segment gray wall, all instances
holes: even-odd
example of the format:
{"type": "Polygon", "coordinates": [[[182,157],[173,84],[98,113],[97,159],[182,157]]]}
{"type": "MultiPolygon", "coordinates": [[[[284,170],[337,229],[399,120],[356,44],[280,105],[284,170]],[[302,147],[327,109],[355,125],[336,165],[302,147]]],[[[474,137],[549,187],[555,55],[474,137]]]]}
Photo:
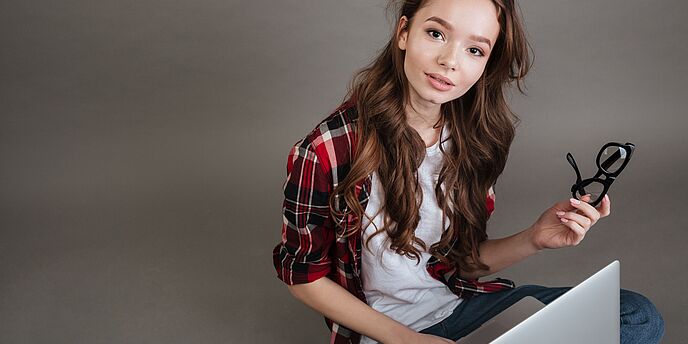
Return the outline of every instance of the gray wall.
{"type": "MultiPolygon", "coordinates": [[[[326,342],[327,331],[322,317],[294,299],[275,276],[270,251],[280,238],[282,186],[289,147],[337,105],[353,72],[364,65],[387,39],[388,25],[380,1],[118,1],[114,2],[11,0],[0,3],[0,343],[283,343],[326,342]]],[[[586,175],[594,172],[594,154],[609,139],[636,143],[634,159],[611,191],[612,215],[599,222],[578,247],[545,252],[497,274],[523,284],[574,285],[616,258],[622,262],[622,287],[643,293],[654,301],[666,319],[666,343],[684,342],[687,262],[686,141],[687,3],[678,1],[528,1],[520,2],[536,56],[534,69],[527,79],[528,97],[515,93],[511,104],[523,120],[497,191],[497,205],[489,226],[491,237],[506,236],[530,225],[553,202],[566,198],[575,175],[563,156],[572,151],[586,175]]]]}

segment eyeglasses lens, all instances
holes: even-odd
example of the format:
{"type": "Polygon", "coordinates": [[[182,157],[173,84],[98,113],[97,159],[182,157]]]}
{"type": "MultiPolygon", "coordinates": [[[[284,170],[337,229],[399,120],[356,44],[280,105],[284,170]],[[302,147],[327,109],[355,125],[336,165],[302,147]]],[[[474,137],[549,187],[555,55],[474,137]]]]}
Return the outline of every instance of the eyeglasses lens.
{"type": "Polygon", "coordinates": [[[610,146],[605,148],[600,156],[600,161],[602,162],[600,165],[605,172],[609,173],[614,173],[618,171],[623,164],[627,156],[627,152],[625,148],[618,146],[610,146]]]}
{"type": "Polygon", "coordinates": [[[583,195],[591,194],[591,197],[589,203],[592,203],[598,200],[600,196],[604,190],[604,186],[602,183],[595,181],[589,181],[584,184],[576,190],[576,198],[581,199],[583,195]]]}

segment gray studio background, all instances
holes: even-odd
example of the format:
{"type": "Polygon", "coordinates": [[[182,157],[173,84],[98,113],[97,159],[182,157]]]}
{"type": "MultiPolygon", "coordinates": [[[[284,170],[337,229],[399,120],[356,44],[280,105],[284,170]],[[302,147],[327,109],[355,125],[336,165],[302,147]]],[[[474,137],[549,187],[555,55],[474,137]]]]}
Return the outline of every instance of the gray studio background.
{"type": "MultiPolygon", "coordinates": [[[[384,1],[161,1],[11,0],[0,3],[0,343],[325,343],[329,338],[322,316],[292,298],[272,267],[271,250],[280,238],[282,190],[289,148],[340,103],[352,73],[367,63],[387,39],[389,25],[383,11],[384,1]]],[[[564,155],[572,152],[586,177],[595,172],[594,157],[601,145],[611,140],[637,144],[633,160],[611,190],[612,215],[597,223],[578,247],[544,252],[497,274],[523,284],[574,285],[616,258],[621,262],[622,287],[640,292],[652,299],[666,319],[666,343],[685,342],[688,268],[686,204],[687,146],[686,137],[687,3],[679,1],[561,1],[521,0],[529,37],[535,52],[535,66],[527,80],[528,96],[513,93],[512,106],[522,119],[506,168],[498,184],[496,210],[489,224],[491,238],[507,236],[532,224],[549,205],[566,197],[575,176],[564,155]]]]}

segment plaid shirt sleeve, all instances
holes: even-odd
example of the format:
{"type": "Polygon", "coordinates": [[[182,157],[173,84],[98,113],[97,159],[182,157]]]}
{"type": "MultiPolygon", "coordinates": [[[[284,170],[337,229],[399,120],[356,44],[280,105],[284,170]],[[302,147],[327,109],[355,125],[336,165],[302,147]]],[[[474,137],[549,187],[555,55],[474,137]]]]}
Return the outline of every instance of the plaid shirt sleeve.
{"type": "Polygon", "coordinates": [[[283,189],[284,190],[282,236],[281,241],[273,250],[273,263],[277,273],[277,277],[288,285],[308,283],[327,275],[331,269],[331,260],[328,253],[335,240],[335,234],[332,220],[329,215],[329,208],[328,199],[332,189],[331,176],[319,160],[312,142],[305,138],[298,141],[290,151],[287,164],[287,176],[283,189]]]}
{"type": "MultiPolygon", "coordinates": [[[[455,268],[451,268],[434,257],[431,257],[427,265],[427,269],[431,276],[441,281],[449,287],[451,291],[460,297],[467,298],[479,293],[490,293],[503,290],[510,289],[515,287],[515,283],[510,280],[499,278],[479,283],[478,279],[472,280],[462,279],[459,275],[459,269],[455,268]]],[[[494,206],[496,198],[493,187],[490,187],[486,201],[488,216],[492,214],[495,208],[494,206]]]]}

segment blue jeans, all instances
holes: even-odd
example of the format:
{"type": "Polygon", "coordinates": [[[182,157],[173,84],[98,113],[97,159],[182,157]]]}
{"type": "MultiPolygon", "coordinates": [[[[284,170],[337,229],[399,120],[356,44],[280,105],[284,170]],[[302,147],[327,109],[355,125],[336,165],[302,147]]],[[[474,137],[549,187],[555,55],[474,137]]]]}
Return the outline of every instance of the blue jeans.
{"type": "MultiPolygon", "coordinates": [[[[547,287],[536,285],[522,285],[513,289],[487,294],[481,294],[463,300],[456,308],[450,316],[441,322],[418,332],[451,339],[455,341],[469,334],[490,319],[526,296],[533,296],[547,305],[572,287],[547,287]]],[[[658,343],[664,334],[664,322],[662,317],[650,300],[644,296],[629,290],[620,289],[620,335],[621,343],[658,343]]]]}

